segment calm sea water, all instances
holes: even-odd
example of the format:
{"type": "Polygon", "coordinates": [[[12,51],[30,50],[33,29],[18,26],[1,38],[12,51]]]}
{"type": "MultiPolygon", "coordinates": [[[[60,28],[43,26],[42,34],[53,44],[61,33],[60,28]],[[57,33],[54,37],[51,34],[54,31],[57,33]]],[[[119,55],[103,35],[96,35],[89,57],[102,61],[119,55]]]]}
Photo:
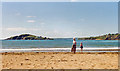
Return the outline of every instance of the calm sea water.
{"type": "MultiPolygon", "coordinates": [[[[0,42],[2,42],[2,49],[22,49],[37,48],[71,48],[72,46],[72,42],[73,42],[72,38],[65,38],[63,39],[48,40],[1,40],[0,42]]],[[[118,47],[118,40],[76,40],[77,42],[77,48],[79,48],[81,41],[83,44],[84,48],[108,48],[112,47],[110,48],[118,47]]]]}

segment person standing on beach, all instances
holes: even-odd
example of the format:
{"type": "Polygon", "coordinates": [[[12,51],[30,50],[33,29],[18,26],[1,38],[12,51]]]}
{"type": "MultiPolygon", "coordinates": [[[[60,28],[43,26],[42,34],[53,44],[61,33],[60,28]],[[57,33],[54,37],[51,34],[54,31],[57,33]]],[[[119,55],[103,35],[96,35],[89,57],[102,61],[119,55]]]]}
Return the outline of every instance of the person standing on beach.
{"type": "Polygon", "coordinates": [[[83,45],[84,44],[80,43],[81,53],[83,50],[83,45]]]}
{"type": "Polygon", "coordinates": [[[74,37],[73,39],[73,43],[71,53],[73,50],[75,55],[76,49],[76,41],[74,37]]]}

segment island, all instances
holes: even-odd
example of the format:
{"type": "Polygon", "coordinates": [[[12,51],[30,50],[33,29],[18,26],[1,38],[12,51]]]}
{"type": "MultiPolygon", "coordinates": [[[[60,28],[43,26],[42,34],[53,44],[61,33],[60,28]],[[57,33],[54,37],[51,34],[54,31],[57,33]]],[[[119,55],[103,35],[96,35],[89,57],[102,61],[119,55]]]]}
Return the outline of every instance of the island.
{"type": "Polygon", "coordinates": [[[22,34],[18,36],[14,36],[6,39],[4,40],[55,40],[53,38],[49,38],[40,36],[37,36],[29,34],[22,34]]]}
{"type": "Polygon", "coordinates": [[[119,33],[113,34],[109,34],[111,33],[104,35],[101,36],[91,37],[78,38],[78,40],[119,40],[120,38],[120,34],[119,33]]]}

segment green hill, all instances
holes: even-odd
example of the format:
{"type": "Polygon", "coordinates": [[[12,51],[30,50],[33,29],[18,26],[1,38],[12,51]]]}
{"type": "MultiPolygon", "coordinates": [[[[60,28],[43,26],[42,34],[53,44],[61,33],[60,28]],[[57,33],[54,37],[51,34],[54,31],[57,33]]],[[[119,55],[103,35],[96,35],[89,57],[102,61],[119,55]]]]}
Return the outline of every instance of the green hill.
{"type": "Polygon", "coordinates": [[[116,33],[117,34],[108,34],[100,36],[92,37],[79,38],[77,39],[80,40],[119,40],[120,38],[120,34],[116,33]]]}
{"type": "Polygon", "coordinates": [[[18,36],[14,36],[6,39],[4,40],[54,40],[51,38],[44,37],[40,36],[37,36],[29,34],[22,34],[18,36]]]}

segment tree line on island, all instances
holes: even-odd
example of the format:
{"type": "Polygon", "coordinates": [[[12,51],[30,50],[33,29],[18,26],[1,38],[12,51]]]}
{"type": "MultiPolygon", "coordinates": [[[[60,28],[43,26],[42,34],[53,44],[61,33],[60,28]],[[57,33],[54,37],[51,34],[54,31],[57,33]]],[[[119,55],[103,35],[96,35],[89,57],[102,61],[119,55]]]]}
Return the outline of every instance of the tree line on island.
{"type": "Polygon", "coordinates": [[[44,37],[40,36],[37,36],[29,34],[22,34],[18,36],[14,36],[6,39],[4,40],[53,40],[53,38],[44,37]]]}
{"type": "MultiPolygon", "coordinates": [[[[14,36],[6,39],[4,40],[54,40],[54,38],[43,37],[41,36],[37,36],[29,34],[22,34],[18,36],[14,36]]],[[[120,38],[120,34],[116,33],[117,34],[108,34],[100,36],[92,37],[78,38],[78,40],[119,40],[120,38]]]]}
{"type": "Polygon", "coordinates": [[[78,38],[78,40],[119,40],[120,38],[120,34],[119,33],[113,34],[109,34],[111,33],[104,35],[100,36],[92,37],[78,38]]]}

